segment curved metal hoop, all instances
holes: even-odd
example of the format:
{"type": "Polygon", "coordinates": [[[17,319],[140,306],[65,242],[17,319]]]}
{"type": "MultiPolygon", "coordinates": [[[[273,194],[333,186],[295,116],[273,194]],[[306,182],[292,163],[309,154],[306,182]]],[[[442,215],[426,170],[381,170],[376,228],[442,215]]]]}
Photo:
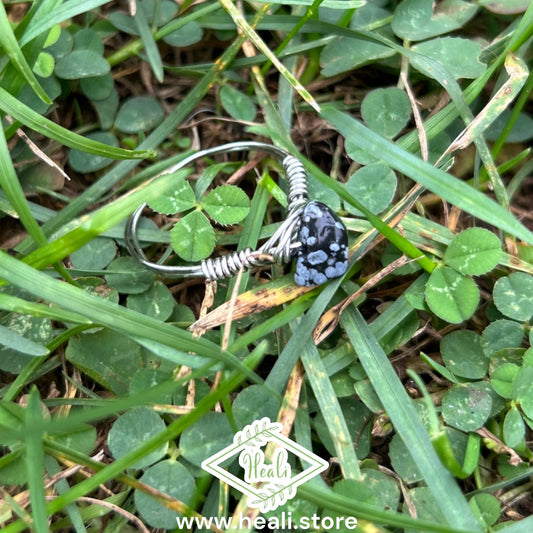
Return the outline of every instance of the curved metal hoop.
{"type": "Polygon", "coordinates": [[[247,249],[214,258],[209,258],[198,264],[183,266],[170,266],[149,261],[142,249],[137,233],[138,225],[142,212],[148,204],[142,203],[131,216],[126,225],[124,236],[127,248],[131,255],[147,268],[168,278],[201,277],[211,280],[234,276],[241,269],[250,269],[256,266],[267,265],[277,262],[285,263],[290,261],[298,246],[296,238],[302,212],[308,200],[307,175],[303,163],[280,148],[264,143],[251,141],[230,143],[196,152],[164,171],[161,175],[166,175],[177,171],[206,156],[239,151],[260,150],[276,157],[284,170],[289,187],[288,198],[289,202],[287,217],[268,240],[257,250],[247,249]]]}

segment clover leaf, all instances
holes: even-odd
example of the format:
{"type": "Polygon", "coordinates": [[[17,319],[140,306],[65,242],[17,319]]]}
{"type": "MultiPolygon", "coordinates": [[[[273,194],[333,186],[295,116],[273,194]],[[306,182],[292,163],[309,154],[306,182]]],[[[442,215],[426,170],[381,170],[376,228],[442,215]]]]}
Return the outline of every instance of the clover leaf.
{"type": "Polygon", "coordinates": [[[208,219],[202,212],[195,210],[180,219],[171,231],[171,244],[173,248],[180,257],[187,261],[193,262],[198,261],[207,257],[211,254],[215,246],[215,233],[208,219]]]}
{"type": "Polygon", "coordinates": [[[203,207],[212,219],[221,224],[236,224],[245,218],[249,211],[250,207],[250,201],[247,195],[238,187],[231,185],[224,185],[215,188],[208,194],[203,203],[203,207]]]}

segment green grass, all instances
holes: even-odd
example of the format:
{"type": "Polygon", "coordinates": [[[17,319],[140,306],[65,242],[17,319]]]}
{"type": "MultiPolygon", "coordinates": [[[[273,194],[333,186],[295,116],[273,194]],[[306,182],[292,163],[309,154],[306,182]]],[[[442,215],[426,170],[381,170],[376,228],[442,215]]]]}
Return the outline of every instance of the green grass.
{"type": "MultiPolygon", "coordinates": [[[[505,12],[506,2],[457,2],[459,9],[432,14],[432,1],[370,2],[297,1],[256,3],[137,1],[137,15],[127,15],[122,2],[42,0],[24,3],[6,2],[0,10],[0,111],[9,116],[0,139],[0,433],[0,522],[4,531],[119,531],[175,529],[177,512],[192,517],[262,516],[274,530],[283,510],[295,519],[315,515],[326,531],[328,517],[356,517],[360,531],[527,532],[531,529],[530,469],[533,416],[531,321],[533,314],[533,235],[530,224],[531,50],[533,7],[523,1],[513,13],[505,12]],[[350,263],[346,276],[309,290],[295,286],[289,266],[276,265],[217,282],[217,290],[202,280],[160,280],[129,256],[123,240],[126,218],[144,201],[166,206],[177,177],[160,174],[196,150],[247,139],[271,142],[299,158],[308,171],[311,196],[326,203],[341,216],[349,231],[350,263]],[[231,443],[235,433],[262,417],[281,421],[288,437],[329,461],[329,468],[276,510],[262,513],[248,506],[246,497],[201,470],[201,462],[231,443]]],[[[212,224],[219,253],[257,246],[275,231],[287,201],[278,163],[266,156],[238,174],[254,154],[206,158],[183,173],[190,186],[181,186],[181,211],[212,224]],[[251,202],[229,187],[204,200],[214,188],[234,177],[251,202]],[[247,217],[229,227],[237,211],[247,217]]],[[[211,243],[196,236],[186,248],[172,229],[180,215],[146,213],[139,235],[151,260],[175,261],[176,254],[210,254],[211,243]]],[[[294,472],[306,466],[292,461],[294,472]]]]}

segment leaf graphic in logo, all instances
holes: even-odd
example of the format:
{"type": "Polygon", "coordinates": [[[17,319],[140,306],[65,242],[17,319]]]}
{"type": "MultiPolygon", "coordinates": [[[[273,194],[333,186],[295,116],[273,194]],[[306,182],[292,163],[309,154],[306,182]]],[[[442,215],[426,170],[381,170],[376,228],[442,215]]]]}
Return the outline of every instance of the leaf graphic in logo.
{"type": "Polygon", "coordinates": [[[265,445],[281,432],[282,426],[280,423],[272,422],[266,417],[254,422],[235,434],[233,441],[235,445],[239,445],[247,447],[256,447],[265,445]]]}
{"type": "Polygon", "coordinates": [[[249,499],[247,503],[250,507],[259,508],[262,512],[266,512],[270,510],[273,510],[282,505],[295,496],[296,492],[296,487],[291,484],[286,486],[284,485],[271,483],[262,485],[260,490],[256,492],[259,498],[253,499],[249,499]]]}

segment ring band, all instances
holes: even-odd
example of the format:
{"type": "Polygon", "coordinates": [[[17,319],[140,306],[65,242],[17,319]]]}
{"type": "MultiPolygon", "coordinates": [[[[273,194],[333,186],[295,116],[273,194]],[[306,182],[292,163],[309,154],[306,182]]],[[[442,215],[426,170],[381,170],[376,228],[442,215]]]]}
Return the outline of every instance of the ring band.
{"type": "Polygon", "coordinates": [[[313,286],[342,275],[346,272],[348,263],[348,245],[346,229],[338,217],[324,203],[313,201],[309,201],[306,170],[300,161],[280,148],[261,142],[250,141],[230,143],[196,152],[164,171],[161,175],[173,173],[206,156],[241,151],[259,150],[276,157],[283,169],[288,183],[288,199],[287,216],[269,239],[256,250],[249,248],[229,254],[203,260],[198,264],[182,266],[172,266],[149,261],[142,249],[137,233],[140,217],[147,203],[141,204],[130,217],[126,225],[124,237],[128,251],[133,257],[147,268],[167,278],[203,277],[212,281],[232,276],[242,269],[246,270],[258,266],[289,262],[296,256],[295,282],[302,286],[313,286]]]}

